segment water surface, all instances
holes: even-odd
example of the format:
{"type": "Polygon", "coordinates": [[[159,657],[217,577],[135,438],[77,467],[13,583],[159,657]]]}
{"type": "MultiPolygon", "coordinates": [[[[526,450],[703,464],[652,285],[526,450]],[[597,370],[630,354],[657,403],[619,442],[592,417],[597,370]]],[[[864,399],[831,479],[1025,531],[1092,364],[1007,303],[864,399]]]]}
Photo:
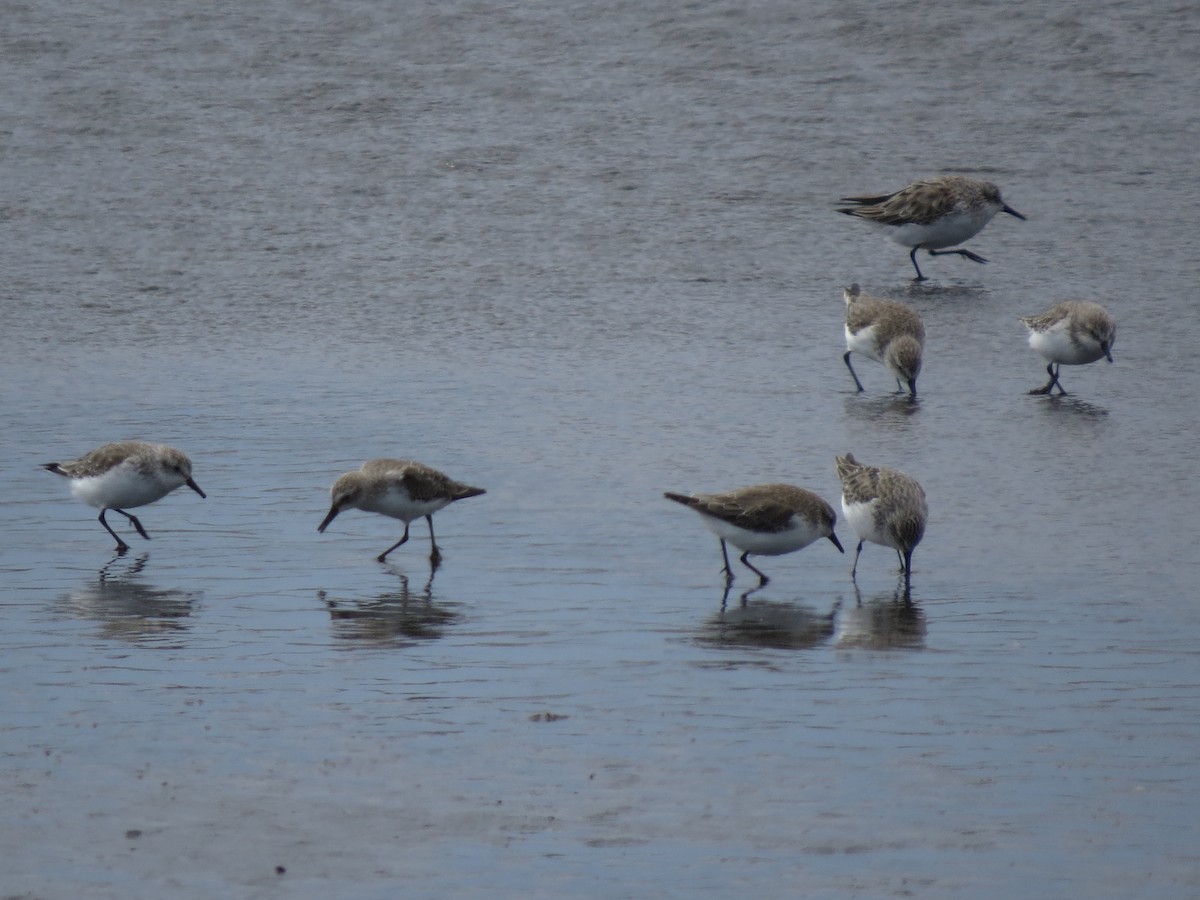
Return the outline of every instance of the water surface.
{"type": "Polygon", "coordinates": [[[1145,13],[1119,5],[698,4],[276,2],[194,9],[55,1],[7,11],[0,102],[5,273],[0,351],[5,512],[0,556],[4,891],[27,897],[963,896],[1192,897],[1200,891],[1195,834],[1200,697],[1194,534],[1197,374],[1190,362],[1193,198],[1197,23],[1186,6],[1145,13]],[[785,479],[837,500],[833,455],[848,451],[917,476],[930,496],[931,525],[914,558],[912,604],[900,603],[892,551],[866,547],[856,584],[829,542],[759,564],[773,579],[760,591],[747,571],[724,597],[718,544],[697,519],[660,495],[785,479]],[[923,260],[930,282],[913,286],[906,252],[831,210],[840,195],[885,190],[942,170],[992,178],[1029,221],[996,220],[969,246],[992,261],[923,260]],[[132,435],[184,447],[208,500],[181,491],[138,514],[152,537],[118,559],[94,515],[37,465],[132,435]],[[413,456],[489,491],[436,516],[445,564],[430,578],[424,525],[382,566],[372,558],[400,536],[395,522],[351,512],[317,535],[333,478],[375,455],[413,456]],[[853,281],[916,306],[930,333],[918,404],[895,397],[885,370],[862,362],[860,396],[841,361],[841,287],[853,281]],[[1114,364],[1063,369],[1067,398],[1027,397],[1045,378],[1016,318],[1077,295],[1102,301],[1120,322],[1114,364]]]}

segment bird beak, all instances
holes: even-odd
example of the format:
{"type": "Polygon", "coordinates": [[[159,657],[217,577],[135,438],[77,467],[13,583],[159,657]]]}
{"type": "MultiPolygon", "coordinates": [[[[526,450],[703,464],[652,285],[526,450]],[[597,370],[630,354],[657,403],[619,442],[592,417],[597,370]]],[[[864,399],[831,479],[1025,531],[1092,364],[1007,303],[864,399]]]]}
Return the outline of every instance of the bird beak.
{"type": "Polygon", "coordinates": [[[1026,217],[1013,209],[1006,205],[1002,205],[1002,211],[1015,217],[1022,220],[1026,220],[1026,217]]]}
{"type": "Polygon", "coordinates": [[[1102,341],[1101,348],[1110,365],[1113,361],[1113,359],[1110,351],[1110,347],[1108,343],[1102,341]]]}
{"type": "Polygon", "coordinates": [[[831,532],[828,538],[837,548],[841,552],[844,554],[844,549],[842,545],[836,535],[836,534],[831,532]]]}
{"type": "Polygon", "coordinates": [[[189,477],[185,483],[185,484],[203,498],[207,498],[205,492],[189,477]]]}
{"type": "Polygon", "coordinates": [[[916,385],[916,380],[915,378],[908,381],[908,386],[910,391],[911,399],[915,400],[917,396],[916,385]]]}
{"type": "Polygon", "coordinates": [[[318,527],[318,532],[323,533],[326,528],[340,512],[339,508],[335,505],[330,510],[318,527]]]}

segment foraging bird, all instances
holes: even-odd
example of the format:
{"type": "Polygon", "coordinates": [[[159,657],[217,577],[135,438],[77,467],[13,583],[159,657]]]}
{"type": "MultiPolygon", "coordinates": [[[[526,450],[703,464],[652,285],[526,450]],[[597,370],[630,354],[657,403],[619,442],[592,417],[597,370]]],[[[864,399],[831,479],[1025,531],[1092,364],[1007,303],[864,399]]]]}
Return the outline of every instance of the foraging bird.
{"type": "Polygon", "coordinates": [[[104,445],[75,460],[41,464],[44,469],[69,479],[72,495],[86,504],[100,509],[99,521],[117,542],[116,551],[121,555],[130,548],[113,530],[106,521],[105,512],[112,510],[126,517],[144,539],[151,539],[138,519],[125,510],[153,503],[178,488],[185,485],[205,499],[205,494],[191,477],[192,467],[190,460],[184,453],[170,446],[139,441],[123,441],[104,445]]]}
{"type": "Polygon", "coordinates": [[[979,263],[987,263],[986,259],[966,249],[943,250],[962,243],[980,232],[999,211],[1023,220],[1027,217],[1004,204],[996,184],[959,175],[944,175],[916,181],[893,193],[878,195],[841,198],[840,202],[857,204],[848,208],[838,208],[839,212],[866,220],[881,229],[894,242],[911,248],[910,259],[916,271],[916,281],[926,280],[916,260],[916,251],[923,249],[933,256],[956,254],[979,263]]]}
{"type": "Polygon", "coordinates": [[[726,549],[727,541],[743,552],[739,560],[760,577],[760,586],[768,584],[769,578],[749,561],[749,554],[777,556],[800,550],[820,538],[826,537],[843,553],[843,548],[834,531],[836,515],[832,507],[815,493],[789,484],[763,484],[715,494],[686,495],[668,492],[663,496],[697,511],[705,523],[719,538],[723,556],[727,585],[734,580],[726,549]]]}
{"type": "Polygon", "coordinates": [[[869,296],[861,291],[857,283],[844,290],[846,351],[843,358],[860,393],[864,389],[851,363],[851,353],[856,351],[884,365],[895,376],[900,392],[906,384],[912,397],[916,399],[916,379],[921,369],[925,331],[921,318],[917,312],[907,305],[897,301],[869,296]]]}
{"type": "Polygon", "coordinates": [[[857,563],[866,540],[897,550],[904,574],[906,595],[910,586],[912,552],[924,536],[928,513],[925,492],[916,480],[896,470],[860,464],[851,453],[835,458],[837,473],[842,485],[842,506],[845,517],[859,537],[851,578],[856,576],[857,563]]]}
{"type": "Polygon", "coordinates": [[[360,470],[347,473],[338,478],[331,490],[332,507],[317,529],[322,533],[339,513],[349,508],[378,513],[403,521],[405,526],[402,538],[376,558],[382,563],[389,554],[408,540],[410,521],[423,516],[428,523],[431,542],[430,564],[436,569],[442,558],[433,533],[432,514],[453,502],[487,493],[483,488],[473,487],[454,480],[438,470],[414,461],[395,459],[372,459],[364,463],[360,470]]]}
{"type": "Polygon", "coordinates": [[[1100,305],[1089,301],[1069,300],[1060,303],[1040,315],[1021,317],[1021,321],[1029,331],[1028,340],[1030,346],[1048,361],[1047,370],[1051,380],[1043,387],[1030,390],[1029,394],[1050,394],[1056,385],[1063,396],[1067,393],[1058,380],[1060,364],[1083,365],[1105,358],[1112,364],[1111,349],[1115,341],[1116,325],[1114,318],[1100,305]]]}

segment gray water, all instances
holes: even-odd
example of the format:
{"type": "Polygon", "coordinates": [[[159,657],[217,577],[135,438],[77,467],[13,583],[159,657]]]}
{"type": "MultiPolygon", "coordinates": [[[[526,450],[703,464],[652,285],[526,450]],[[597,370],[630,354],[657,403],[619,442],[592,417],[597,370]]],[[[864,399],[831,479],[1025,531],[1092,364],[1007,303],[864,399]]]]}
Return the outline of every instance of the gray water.
{"type": "Polygon", "coordinates": [[[889,3],[283,2],[185,5],[51,0],[5,4],[1,31],[2,434],[0,895],[25,898],[390,897],[1200,897],[1200,610],[1196,562],[1195,161],[1200,23],[1190,5],[889,3]],[[929,494],[931,525],[915,556],[911,606],[898,602],[894,553],[868,545],[857,578],[828,542],[758,564],[773,577],[762,591],[744,568],[724,606],[718,545],[696,517],[660,495],[784,479],[837,500],[833,455],[846,451],[917,476],[929,494]],[[930,282],[914,287],[906,251],[831,209],[845,194],[881,192],[944,170],[993,179],[1028,222],[1001,216],[968,245],[992,262],[923,258],[930,282]],[[207,501],[185,490],[138,512],[152,538],[118,558],[94,514],[38,466],[126,436],[169,442],[189,452],[207,501]],[[382,566],[372,558],[399,537],[398,522],[351,511],[317,535],[335,476],[379,455],[412,456],[489,491],[436,516],[445,562],[431,580],[425,524],[382,566]],[[860,396],[841,361],[842,286],[853,281],[918,307],[929,332],[919,403],[897,399],[884,369],[863,360],[860,396]],[[1114,363],[1063,369],[1066,399],[1027,396],[1046,377],[1016,318],[1079,295],[1104,303],[1119,321],[1114,363]]]}

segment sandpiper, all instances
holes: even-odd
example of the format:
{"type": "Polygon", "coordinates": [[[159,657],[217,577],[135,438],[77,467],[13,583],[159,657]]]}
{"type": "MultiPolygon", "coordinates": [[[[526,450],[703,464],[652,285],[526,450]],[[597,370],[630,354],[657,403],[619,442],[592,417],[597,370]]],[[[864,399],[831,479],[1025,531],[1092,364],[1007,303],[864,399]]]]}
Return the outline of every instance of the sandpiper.
{"type": "Polygon", "coordinates": [[[487,493],[483,488],[473,487],[454,480],[437,470],[416,461],[381,458],[365,461],[360,470],[347,473],[338,478],[331,490],[332,505],[327,515],[317,528],[322,533],[341,511],[351,508],[377,513],[403,521],[405,526],[402,538],[378,556],[376,560],[383,562],[389,554],[409,540],[409,522],[423,516],[428,523],[431,542],[430,560],[433,567],[437,567],[442,558],[433,533],[432,514],[453,502],[487,493]]]}
{"type": "Polygon", "coordinates": [[[908,475],[892,469],[859,464],[851,453],[835,458],[837,473],[842,485],[842,507],[845,517],[859,537],[851,578],[856,578],[857,562],[866,540],[897,550],[904,575],[906,595],[910,587],[912,553],[924,535],[928,512],[925,494],[920,484],[908,475]]]}
{"type": "Polygon", "coordinates": [[[743,551],[740,561],[760,577],[760,586],[768,584],[768,577],[748,561],[749,554],[777,556],[800,550],[820,538],[826,537],[843,553],[843,548],[834,531],[836,515],[832,507],[815,493],[789,484],[762,484],[721,493],[688,495],[666,492],[665,497],[689,507],[698,512],[704,522],[719,538],[723,556],[727,585],[734,580],[726,549],[727,542],[743,551]]]}
{"type": "Polygon", "coordinates": [[[916,271],[916,281],[926,280],[916,261],[916,252],[924,248],[931,256],[957,254],[979,263],[988,262],[985,258],[965,249],[946,250],[942,249],[960,244],[979,233],[997,213],[1002,211],[1023,220],[1027,218],[1005,204],[996,185],[961,175],[944,175],[916,181],[893,193],[878,195],[841,198],[840,202],[857,204],[837,211],[869,221],[883,230],[893,242],[911,248],[910,259],[916,271]]]}
{"type": "Polygon", "coordinates": [[[117,542],[117,553],[124,553],[130,546],[116,534],[106,521],[105,512],[112,510],[126,517],[144,539],[150,539],[139,520],[124,510],[153,503],[178,488],[185,485],[204,498],[205,494],[191,477],[192,463],[183,452],[170,446],[139,441],[124,441],[104,445],[73,461],[45,463],[42,468],[69,479],[72,495],[84,503],[100,509],[99,521],[117,542]]]}
{"type": "Polygon", "coordinates": [[[1100,305],[1090,301],[1069,300],[1060,303],[1040,315],[1021,317],[1021,321],[1029,331],[1029,345],[1048,361],[1047,370],[1051,380],[1043,387],[1030,390],[1029,394],[1050,394],[1056,385],[1061,394],[1066,394],[1059,381],[1059,364],[1074,365],[1087,364],[1105,358],[1112,364],[1111,349],[1116,337],[1116,324],[1114,318],[1100,305]]]}
{"type": "Polygon", "coordinates": [[[921,318],[917,312],[907,305],[897,301],[869,296],[861,291],[857,283],[844,289],[846,350],[843,359],[861,393],[864,389],[851,363],[851,353],[856,351],[884,365],[895,376],[900,393],[906,385],[912,397],[916,399],[916,380],[921,368],[925,331],[921,318]]]}

